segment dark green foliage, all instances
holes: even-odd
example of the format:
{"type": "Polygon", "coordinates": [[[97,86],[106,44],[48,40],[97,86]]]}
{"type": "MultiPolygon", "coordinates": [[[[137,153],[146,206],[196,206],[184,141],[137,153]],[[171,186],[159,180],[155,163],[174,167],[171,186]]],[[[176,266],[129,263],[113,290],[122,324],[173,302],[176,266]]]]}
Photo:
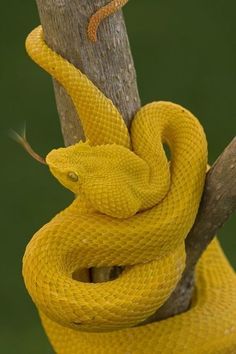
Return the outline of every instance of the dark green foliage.
{"type": "MultiPolygon", "coordinates": [[[[48,354],[52,352],[42,329],[33,305],[25,289],[21,275],[21,260],[25,246],[35,231],[72,200],[72,195],[61,187],[45,167],[35,161],[7,136],[10,128],[20,131],[26,120],[28,140],[39,154],[43,156],[53,148],[63,145],[50,78],[27,58],[24,49],[24,40],[28,32],[39,23],[35,2],[12,0],[10,8],[8,3],[4,2],[1,7],[2,19],[0,23],[2,36],[0,64],[1,94],[1,128],[0,132],[1,166],[1,251],[1,285],[0,302],[1,306],[0,333],[0,352],[8,354],[48,354]]],[[[170,100],[186,106],[199,118],[205,128],[209,144],[209,162],[213,162],[235,134],[236,129],[236,49],[235,42],[236,24],[235,20],[236,4],[235,0],[216,0],[213,5],[211,0],[188,1],[144,0],[135,0],[128,3],[124,10],[138,77],[139,88],[143,104],[155,100],[170,100]]],[[[220,234],[223,245],[232,263],[236,268],[236,222],[231,219],[220,234]]]]}

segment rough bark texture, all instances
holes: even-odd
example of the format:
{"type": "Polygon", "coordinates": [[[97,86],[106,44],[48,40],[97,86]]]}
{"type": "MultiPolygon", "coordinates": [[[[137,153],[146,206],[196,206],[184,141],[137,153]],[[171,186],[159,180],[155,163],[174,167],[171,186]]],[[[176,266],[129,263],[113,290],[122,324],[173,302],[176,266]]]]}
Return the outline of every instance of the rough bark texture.
{"type": "MultiPolygon", "coordinates": [[[[107,0],[41,0],[36,0],[40,18],[44,31],[46,40],[49,46],[71,62],[90,78],[96,86],[100,88],[103,93],[112,100],[123,116],[128,126],[131,119],[140,106],[140,101],[137,86],[134,66],[124,21],[121,11],[119,11],[102,22],[98,31],[98,40],[95,44],[89,41],[87,34],[88,20],[95,11],[111,1],[107,0]]],[[[55,94],[57,106],[61,121],[61,125],[65,143],[66,146],[73,144],[83,137],[82,129],[75,111],[73,104],[63,88],[58,83],[54,81],[55,94]]]]}
{"type": "MultiPolygon", "coordinates": [[[[122,114],[128,127],[135,113],[140,107],[140,100],[138,92],[135,70],[123,16],[121,10],[109,17],[100,24],[98,31],[98,41],[95,43],[90,42],[87,35],[88,19],[100,8],[111,1],[109,0],[70,0],[66,1],[62,0],[36,0],[41,23],[43,27],[46,41],[50,47],[72,63],[88,76],[91,81],[108,97],[110,98],[122,114]]],[[[83,131],[73,104],[63,87],[53,80],[55,94],[57,107],[60,118],[62,132],[66,146],[71,145],[84,138],[83,131]]],[[[101,269],[93,269],[90,273],[91,279],[95,282],[108,281],[117,270],[110,268],[103,268],[101,269]]]]}
{"type": "Polygon", "coordinates": [[[203,252],[219,230],[227,220],[232,213],[236,210],[236,136],[216,161],[207,174],[203,195],[196,219],[194,224],[186,239],[186,267],[181,279],[175,290],[164,305],[152,316],[144,322],[147,323],[163,319],[185,311],[189,308],[194,287],[194,270],[197,262],[203,252]]]}
{"type": "MultiPolygon", "coordinates": [[[[128,126],[134,114],[140,107],[140,101],[138,93],[134,68],[123,17],[120,11],[103,22],[99,27],[98,42],[94,44],[88,41],[86,30],[90,16],[99,8],[109,2],[109,0],[66,0],[36,0],[47,43],[52,48],[79,68],[111,99],[123,115],[128,126]]],[[[182,278],[176,289],[166,303],[159,309],[155,315],[148,319],[146,323],[166,318],[187,310],[190,304],[194,282],[194,267],[201,254],[213,237],[215,233],[236,207],[235,187],[233,183],[236,179],[236,163],[235,159],[236,151],[236,142],[235,139],[208,173],[203,199],[196,221],[186,241],[187,259],[187,266],[182,278]]],[[[80,140],[83,135],[72,102],[61,86],[54,82],[55,93],[58,111],[60,116],[65,145],[70,145],[80,140]]],[[[120,273],[119,267],[98,269],[97,273],[93,271],[93,280],[105,281],[114,277],[120,273]]]]}

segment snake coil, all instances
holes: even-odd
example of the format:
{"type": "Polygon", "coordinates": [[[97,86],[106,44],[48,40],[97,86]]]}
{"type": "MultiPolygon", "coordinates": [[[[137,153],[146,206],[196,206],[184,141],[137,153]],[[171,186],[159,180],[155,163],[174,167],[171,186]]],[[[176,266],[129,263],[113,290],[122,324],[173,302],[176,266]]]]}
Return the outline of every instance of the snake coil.
{"type": "Polygon", "coordinates": [[[195,219],[202,193],[207,163],[207,145],[205,135],[199,122],[188,110],[170,102],[154,102],[143,107],[135,116],[129,133],[118,110],[93,84],[90,80],[71,64],[49,48],[44,41],[42,28],[38,27],[29,36],[26,43],[27,50],[32,59],[63,85],[72,99],[81,119],[87,141],[69,147],[52,150],[46,157],[46,161],[53,175],[77,196],[73,203],[39,230],[27,246],[23,262],[23,273],[26,286],[39,311],[46,331],[57,353],[67,354],[80,353],[191,353],[214,353],[233,353],[236,341],[235,315],[236,311],[235,276],[215,239],[200,260],[197,272],[197,289],[191,309],[185,313],[163,321],[140,327],[134,327],[152,314],[168,299],[180,278],[185,266],[185,255],[184,240],[195,219]],[[72,279],[75,272],[83,274],[91,267],[109,266],[124,265],[125,269],[117,279],[104,283],[94,284],[72,279]],[[171,163],[166,159],[163,144],[168,144],[171,151],[171,163]]]}

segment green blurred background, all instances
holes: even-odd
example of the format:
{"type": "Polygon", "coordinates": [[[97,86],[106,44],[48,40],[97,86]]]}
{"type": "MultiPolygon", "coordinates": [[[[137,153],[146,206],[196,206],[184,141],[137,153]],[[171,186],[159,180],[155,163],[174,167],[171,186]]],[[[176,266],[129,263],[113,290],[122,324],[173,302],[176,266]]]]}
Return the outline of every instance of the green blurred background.
{"type": "MultiPolygon", "coordinates": [[[[39,23],[35,1],[24,1],[12,0],[10,6],[6,1],[1,4],[2,19],[0,23],[2,38],[0,63],[1,93],[1,137],[0,141],[1,161],[1,217],[1,282],[0,303],[1,307],[0,326],[0,353],[9,354],[42,354],[53,353],[44,334],[34,307],[25,289],[21,275],[21,261],[26,245],[35,231],[72,200],[72,195],[61,187],[49,173],[47,169],[33,160],[14,142],[8,136],[9,127],[20,131],[26,121],[28,138],[36,150],[44,155],[53,148],[63,145],[52,89],[51,79],[27,58],[24,49],[24,40],[28,32],[39,23]]],[[[157,99],[174,101],[184,105],[198,116],[205,128],[209,144],[209,160],[211,164],[235,135],[236,121],[236,4],[235,0],[191,0],[170,1],[166,0],[137,0],[129,2],[124,11],[137,71],[140,92],[143,104],[157,99]]],[[[232,217],[220,233],[223,246],[232,264],[236,267],[236,239],[235,235],[236,221],[232,217]]]]}

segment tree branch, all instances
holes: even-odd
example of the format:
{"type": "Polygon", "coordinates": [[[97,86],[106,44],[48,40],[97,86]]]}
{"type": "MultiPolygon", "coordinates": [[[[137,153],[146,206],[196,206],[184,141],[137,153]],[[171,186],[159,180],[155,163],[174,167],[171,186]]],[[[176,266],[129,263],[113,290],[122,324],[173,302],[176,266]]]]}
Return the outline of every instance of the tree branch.
{"type": "MultiPolygon", "coordinates": [[[[95,44],[89,41],[87,34],[88,21],[92,14],[98,9],[111,1],[109,0],[70,0],[66,1],[62,0],[36,0],[40,17],[41,23],[43,27],[46,41],[50,47],[72,63],[88,76],[93,83],[108,97],[110,98],[122,114],[125,121],[128,126],[133,116],[140,106],[140,101],[137,87],[135,70],[123,17],[120,11],[104,20],[99,27],[98,40],[95,44]]],[[[83,135],[81,126],[78,122],[78,118],[71,100],[68,96],[65,91],[58,83],[54,81],[54,86],[57,106],[60,117],[63,135],[65,141],[65,145],[71,145],[80,140],[83,135]]]]}
{"type": "Polygon", "coordinates": [[[153,315],[144,322],[147,323],[163,319],[185,311],[189,308],[194,287],[194,273],[195,267],[201,255],[218,231],[236,209],[236,136],[216,161],[207,174],[204,190],[199,210],[194,224],[186,239],[186,267],[181,279],[175,290],[164,305],[153,315]]]}
{"type": "MultiPolygon", "coordinates": [[[[121,11],[105,20],[99,27],[98,42],[94,44],[88,41],[87,33],[88,19],[96,10],[109,2],[111,0],[67,0],[36,0],[47,43],[53,49],[71,62],[87,75],[104,94],[111,99],[122,114],[128,126],[133,116],[140,106],[140,101],[137,88],[136,77],[124,22],[121,11]]],[[[145,321],[147,323],[169,317],[181,312],[186,311],[190,304],[194,282],[194,268],[198,259],[217,231],[235,209],[235,187],[234,183],[236,175],[235,159],[236,143],[235,139],[229,146],[207,174],[206,184],[200,209],[194,225],[186,240],[187,262],[185,271],[181,280],[173,293],[164,305],[159,309],[155,315],[145,321]]],[[[83,135],[73,104],[63,88],[58,83],[54,82],[56,101],[61,123],[65,145],[70,145],[80,140],[83,135]]],[[[118,268],[104,268],[93,271],[93,281],[105,281],[115,277],[120,273],[118,268]]]]}
{"type": "MultiPolygon", "coordinates": [[[[72,63],[88,76],[91,81],[108,97],[111,99],[121,113],[127,125],[129,125],[133,116],[140,107],[140,100],[138,92],[135,70],[123,16],[121,10],[109,17],[100,24],[98,34],[98,40],[95,44],[89,41],[87,34],[88,21],[93,13],[106,4],[111,0],[79,0],[70,0],[66,1],[60,0],[36,0],[40,17],[41,23],[43,27],[46,41],[50,47],[72,63]]],[[[61,124],[64,141],[66,146],[74,144],[83,138],[83,131],[73,104],[63,87],[53,80],[56,102],[61,124]]],[[[94,268],[90,273],[90,277],[93,282],[108,281],[120,268],[94,268]]]]}

